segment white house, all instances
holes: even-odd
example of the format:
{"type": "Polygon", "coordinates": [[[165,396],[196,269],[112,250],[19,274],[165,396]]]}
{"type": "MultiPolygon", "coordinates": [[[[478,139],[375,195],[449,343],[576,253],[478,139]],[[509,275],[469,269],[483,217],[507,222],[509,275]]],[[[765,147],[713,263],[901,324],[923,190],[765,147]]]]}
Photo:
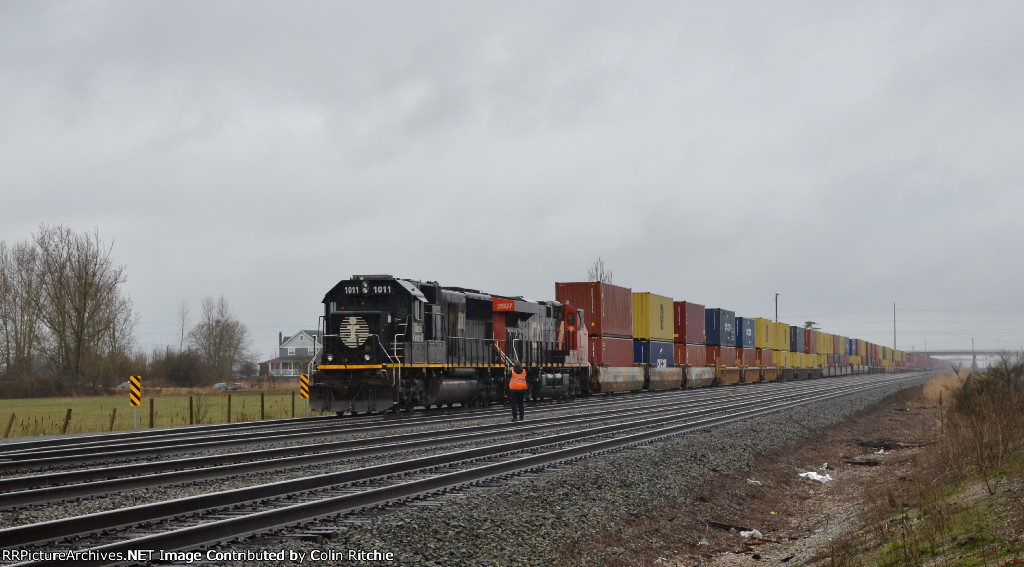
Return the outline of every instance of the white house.
{"type": "Polygon", "coordinates": [[[315,330],[302,330],[292,336],[286,337],[279,333],[279,346],[278,357],[261,364],[261,375],[276,376],[295,376],[308,373],[310,362],[322,347],[322,336],[315,330]]]}

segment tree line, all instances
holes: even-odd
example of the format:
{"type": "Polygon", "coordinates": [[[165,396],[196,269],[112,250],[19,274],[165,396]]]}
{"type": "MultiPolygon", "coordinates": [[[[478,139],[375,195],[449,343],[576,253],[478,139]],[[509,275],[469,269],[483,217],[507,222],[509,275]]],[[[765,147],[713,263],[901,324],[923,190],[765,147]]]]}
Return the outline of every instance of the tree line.
{"type": "Polygon", "coordinates": [[[203,299],[203,314],[194,325],[187,320],[187,309],[182,305],[181,340],[177,348],[169,347],[146,358],[135,345],[138,317],[131,300],[125,292],[126,269],[112,260],[112,246],[101,241],[98,231],[77,232],[62,226],[43,226],[28,240],[12,245],[0,240],[0,392],[6,397],[103,393],[134,374],[145,374],[171,385],[194,386],[229,378],[249,347],[248,330],[232,316],[226,300],[203,299]]]}

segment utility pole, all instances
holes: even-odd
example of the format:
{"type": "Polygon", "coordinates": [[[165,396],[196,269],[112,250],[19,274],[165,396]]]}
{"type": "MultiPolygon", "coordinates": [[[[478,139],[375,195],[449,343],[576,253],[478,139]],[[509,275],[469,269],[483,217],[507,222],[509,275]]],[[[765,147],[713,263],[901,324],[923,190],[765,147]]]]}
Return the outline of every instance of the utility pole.
{"type": "Polygon", "coordinates": [[[776,291],[775,296],[775,321],[777,324],[778,320],[778,300],[780,293],[776,291]]]}

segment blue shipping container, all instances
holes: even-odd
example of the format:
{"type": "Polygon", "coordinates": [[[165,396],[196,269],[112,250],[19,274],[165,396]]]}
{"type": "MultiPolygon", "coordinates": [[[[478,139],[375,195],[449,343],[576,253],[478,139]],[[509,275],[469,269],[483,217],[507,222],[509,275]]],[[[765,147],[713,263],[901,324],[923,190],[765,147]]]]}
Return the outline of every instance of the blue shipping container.
{"type": "Polygon", "coordinates": [[[735,317],[735,329],[736,335],[735,342],[735,346],[746,348],[755,348],[755,327],[757,322],[752,318],[735,317]]]}
{"type": "Polygon", "coordinates": [[[674,367],[674,345],[672,342],[658,341],[650,341],[634,339],[634,364],[649,364],[656,367],[674,367]]]}
{"type": "Polygon", "coordinates": [[[800,353],[804,353],[804,330],[802,327],[790,326],[790,352],[800,353]]]}
{"type": "Polygon", "coordinates": [[[714,308],[705,310],[706,336],[706,341],[708,345],[730,346],[735,348],[736,344],[735,319],[735,312],[719,308],[714,308]]]}

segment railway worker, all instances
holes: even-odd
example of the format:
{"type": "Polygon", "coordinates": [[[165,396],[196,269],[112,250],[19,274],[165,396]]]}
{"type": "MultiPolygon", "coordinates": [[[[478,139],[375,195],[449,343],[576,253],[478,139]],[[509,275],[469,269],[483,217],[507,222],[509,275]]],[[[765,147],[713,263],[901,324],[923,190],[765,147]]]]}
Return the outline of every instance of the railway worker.
{"type": "Polygon", "coordinates": [[[518,361],[514,366],[509,383],[510,398],[512,403],[512,422],[524,420],[524,404],[527,388],[526,371],[518,361]]]}

